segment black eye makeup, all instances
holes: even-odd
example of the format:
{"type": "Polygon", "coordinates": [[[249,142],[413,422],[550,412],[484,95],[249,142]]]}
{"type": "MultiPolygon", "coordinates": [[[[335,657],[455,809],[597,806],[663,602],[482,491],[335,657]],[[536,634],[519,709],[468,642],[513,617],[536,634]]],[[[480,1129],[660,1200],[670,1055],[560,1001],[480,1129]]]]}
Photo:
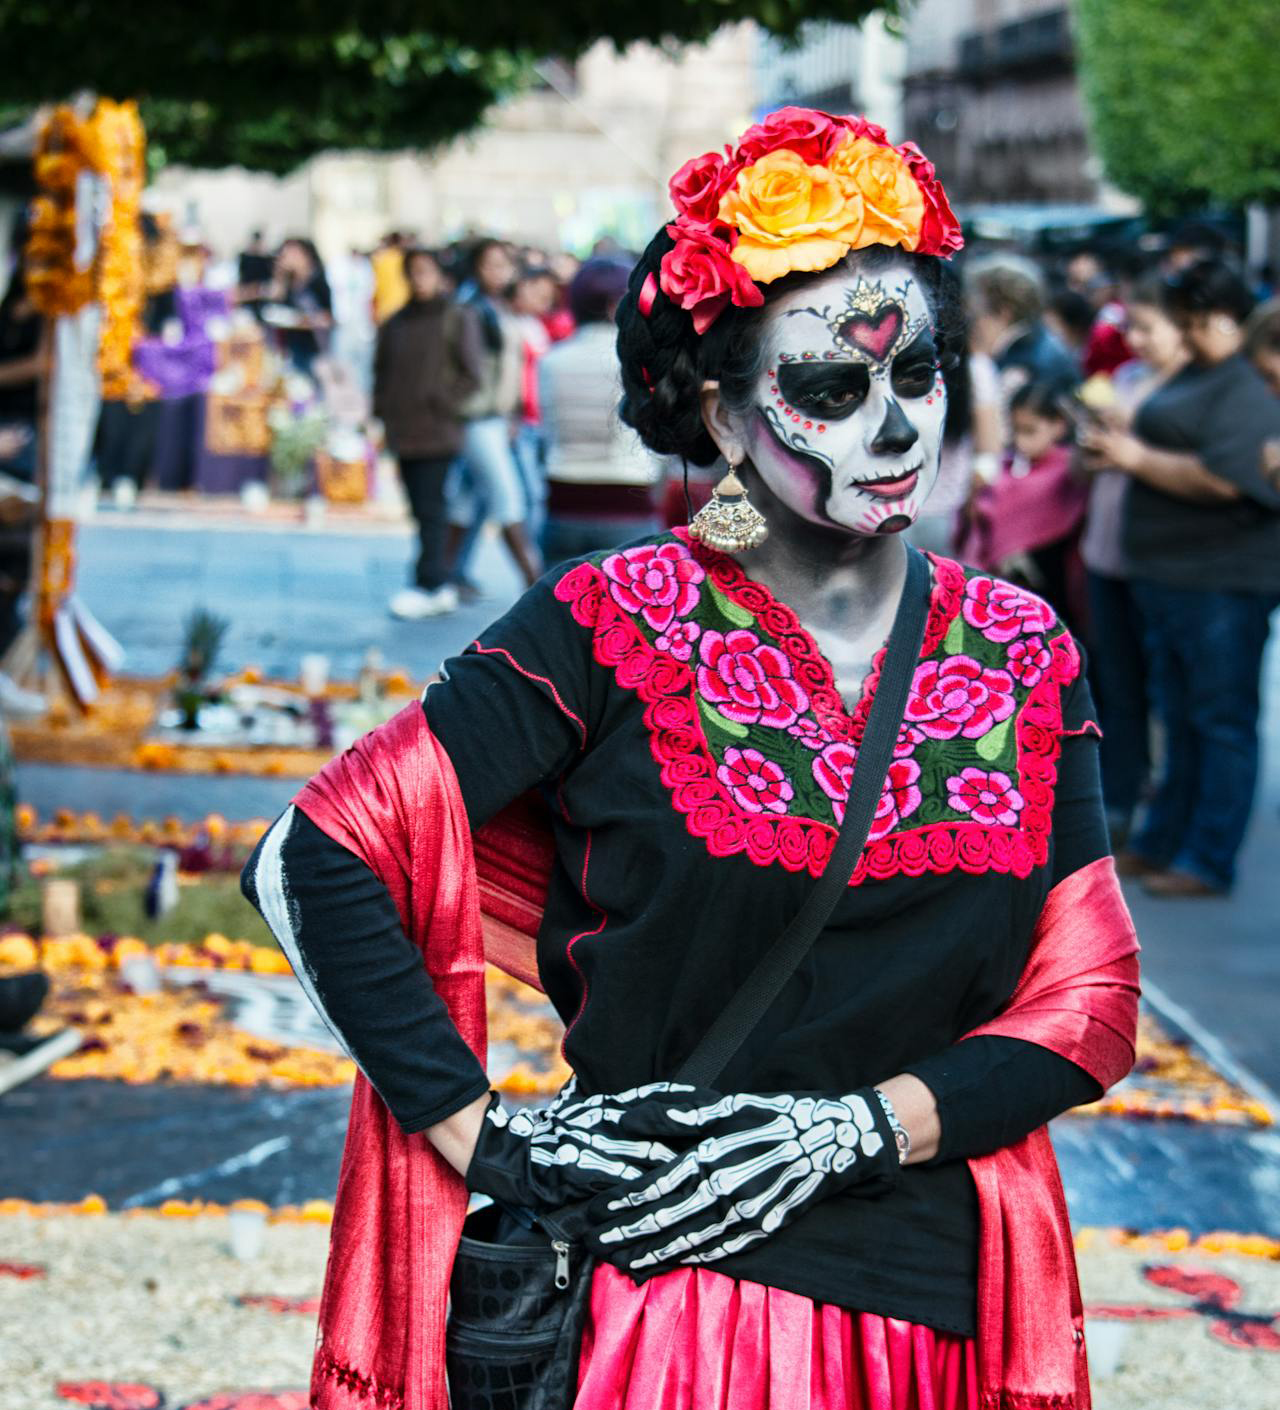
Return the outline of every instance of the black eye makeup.
{"type": "Polygon", "coordinates": [[[837,421],[853,414],[865,400],[870,387],[870,375],[865,363],[849,362],[805,362],[785,364],[777,369],[778,388],[789,406],[829,421],[837,421]]]}
{"type": "Polygon", "coordinates": [[[919,335],[894,359],[890,378],[893,391],[898,397],[913,398],[927,395],[933,388],[938,366],[938,354],[931,334],[926,330],[919,335]]]}

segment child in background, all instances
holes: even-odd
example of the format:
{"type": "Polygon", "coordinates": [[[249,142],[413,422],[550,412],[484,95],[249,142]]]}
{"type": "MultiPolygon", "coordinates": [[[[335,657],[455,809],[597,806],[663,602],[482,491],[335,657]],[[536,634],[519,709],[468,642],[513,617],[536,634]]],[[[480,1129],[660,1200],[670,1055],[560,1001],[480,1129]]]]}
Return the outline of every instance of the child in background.
{"type": "Polygon", "coordinates": [[[1075,472],[1069,388],[1058,382],[1034,381],[1016,390],[1010,402],[1011,446],[1005,453],[998,478],[976,490],[959,528],[959,556],[965,561],[1026,586],[1046,599],[1070,626],[1083,620],[1083,583],[1078,544],[1088,498],[1088,487],[1075,472]]]}

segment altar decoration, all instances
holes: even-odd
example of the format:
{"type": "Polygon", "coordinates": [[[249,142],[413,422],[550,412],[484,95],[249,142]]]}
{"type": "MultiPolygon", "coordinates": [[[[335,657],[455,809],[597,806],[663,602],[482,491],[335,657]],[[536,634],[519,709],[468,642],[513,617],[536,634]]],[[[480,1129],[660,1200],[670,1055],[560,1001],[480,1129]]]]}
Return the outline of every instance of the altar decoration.
{"type": "Polygon", "coordinates": [[[37,194],[31,204],[28,238],[24,253],[24,266],[28,295],[39,312],[50,318],[74,315],[92,301],[95,291],[92,240],[87,240],[85,203],[91,196],[101,162],[95,128],[67,104],[53,109],[38,138],[34,159],[34,172],[37,194]]]}
{"type": "Polygon", "coordinates": [[[105,679],[122,665],[123,651],[74,592],[74,538],[82,481],[98,419],[100,355],[115,390],[128,380],[134,326],[143,293],[137,207],[143,178],[140,126],[135,108],[101,99],[87,119],[69,104],[53,108],[38,137],[32,170],[37,190],[24,257],[31,299],[48,320],[42,342],[41,417],[37,446],[41,501],[33,620],[7,651],[3,667],[21,683],[39,686],[47,695],[66,688],[79,709],[88,710],[98,698],[105,679]],[[98,339],[105,310],[106,345],[98,339]]]}
{"type": "Polygon", "coordinates": [[[420,694],[423,685],[401,670],[378,671],[361,684],[331,683],[313,694],[297,682],[267,681],[251,668],[225,677],[218,690],[219,700],[200,707],[200,729],[182,730],[180,715],[169,705],[178,678],[118,678],[105,685],[93,713],[86,716],[56,701],[45,720],[11,724],[14,755],[20,761],[197,774],[241,774],[271,777],[309,778],[342,749],[420,694]]]}
{"type": "Polygon", "coordinates": [[[104,400],[138,400],[145,390],[133,367],[133,353],[145,297],[145,279],[141,225],[141,198],[145,180],[145,142],[136,102],[116,103],[103,99],[98,101],[92,120],[104,175],[110,195],[110,207],[101,237],[97,285],[102,311],[98,361],[104,400]]]}
{"type": "MultiPolygon", "coordinates": [[[[49,1069],[51,1078],[111,1078],[134,1084],[186,1080],[222,1086],[269,1086],[287,1088],[342,1085],[354,1080],[355,1066],[343,1053],[282,1043],[239,1029],[222,996],[191,980],[192,970],[256,975],[276,984],[293,973],[280,949],[214,934],[197,943],[165,943],[149,947],[137,937],[76,935],[38,940],[24,933],[0,936],[0,973],[25,971],[40,965],[53,981],[51,994],[29,1029],[37,1037],[72,1024],[86,1036],[81,1048],[49,1069]],[[131,965],[145,957],[165,983],[157,992],[135,992],[130,980],[131,965]]],[[[491,966],[486,975],[491,1067],[495,1088],[517,1098],[547,1097],[558,1091],[571,1074],[560,1053],[563,1028],[543,995],[491,966]]],[[[289,999],[306,1004],[300,988],[289,999]]]]}

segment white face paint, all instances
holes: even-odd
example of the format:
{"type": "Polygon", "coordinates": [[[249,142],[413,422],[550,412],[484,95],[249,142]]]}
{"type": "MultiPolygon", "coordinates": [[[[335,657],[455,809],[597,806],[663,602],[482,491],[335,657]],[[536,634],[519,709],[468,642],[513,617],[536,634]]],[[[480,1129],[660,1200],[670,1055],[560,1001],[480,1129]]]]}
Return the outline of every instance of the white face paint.
{"type": "Polygon", "coordinates": [[[812,522],[862,535],[899,532],[916,519],[936,480],[946,408],[946,394],[935,348],[929,304],[922,288],[904,264],[894,264],[868,277],[842,270],[786,296],[771,307],[763,330],[769,355],[750,410],[746,439],[751,461],[769,489],[798,514],[812,522]]]}

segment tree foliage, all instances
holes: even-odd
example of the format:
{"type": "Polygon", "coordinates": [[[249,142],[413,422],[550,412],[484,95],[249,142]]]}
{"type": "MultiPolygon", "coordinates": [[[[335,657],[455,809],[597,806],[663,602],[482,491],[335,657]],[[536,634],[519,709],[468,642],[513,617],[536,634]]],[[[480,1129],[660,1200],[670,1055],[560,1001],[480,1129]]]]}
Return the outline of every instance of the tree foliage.
{"type": "Polygon", "coordinates": [[[153,155],[173,161],[285,171],[321,149],[427,149],[476,125],[489,105],[526,82],[538,57],[574,58],[602,38],[618,43],[703,40],[724,23],[752,18],[777,34],[791,35],[808,19],[856,20],[875,10],[896,13],[900,0],[650,0],[626,5],[614,0],[488,0],[481,6],[452,0],[297,0],[274,5],[257,0],[215,0],[199,7],[166,0],[118,0],[115,13],[96,0],[0,0],[0,52],[5,54],[5,105],[62,99],[82,89],[141,102],[153,155]]]}
{"type": "Polygon", "coordinates": [[[1280,89],[1276,68],[1280,44],[1280,4],[1275,0],[1075,0],[1081,78],[1095,142],[1109,179],[1158,214],[1209,204],[1236,206],[1252,201],[1275,202],[1280,194],[1280,89]]]}

